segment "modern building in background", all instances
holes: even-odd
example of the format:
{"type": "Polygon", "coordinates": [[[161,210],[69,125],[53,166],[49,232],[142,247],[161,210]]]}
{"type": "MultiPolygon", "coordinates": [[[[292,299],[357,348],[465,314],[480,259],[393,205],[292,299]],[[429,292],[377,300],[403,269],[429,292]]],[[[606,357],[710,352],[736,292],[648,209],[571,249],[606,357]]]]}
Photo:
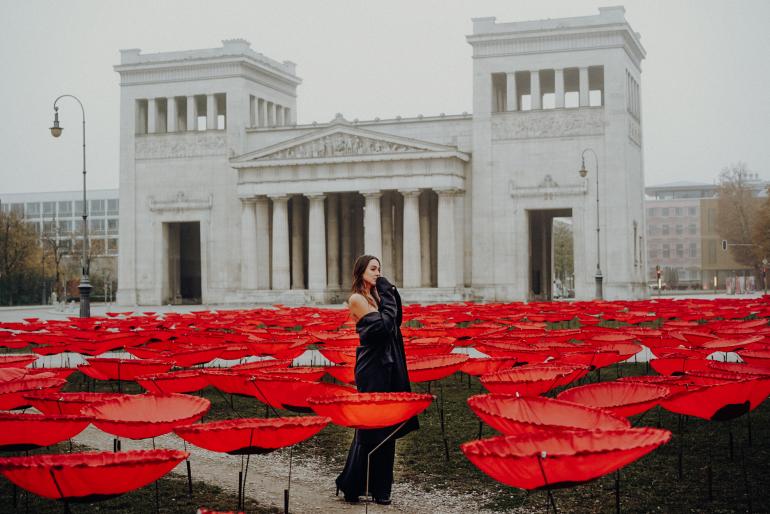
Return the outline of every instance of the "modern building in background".
{"type": "Polygon", "coordinates": [[[398,284],[406,301],[501,300],[547,299],[552,297],[552,228],[554,218],[572,218],[576,299],[594,298],[596,265],[601,261],[605,299],[636,298],[647,295],[645,280],[641,96],[641,62],[646,56],[638,34],[627,24],[623,7],[608,7],[591,16],[498,24],[495,18],[476,18],[467,40],[473,51],[473,113],[360,121],[339,115],[327,123],[296,124],[299,79],[294,62],[271,60],[240,39],[224,41],[220,48],[148,54],[136,49],[122,50],[118,71],[121,89],[119,304],[258,302],[297,304],[339,302],[349,295],[353,259],[363,253],[382,256],[384,272],[398,284]],[[585,155],[585,176],[581,176],[581,155],[585,155]]]}
{"type": "MultiPolygon", "coordinates": [[[[72,277],[64,277],[65,282],[80,279],[80,263],[79,259],[82,234],[83,191],[65,191],[63,192],[51,192],[0,194],[0,207],[5,212],[13,212],[19,215],[38,235],[45,251],[52,251],[54,245],[65,255],[64,264],[71,264],[73,269],[72,277]]],[[[91,280],[103,292],[114,291],[117,283],[117,263],[119,247],[119,193],[117,189],[87,190],[88,210],[88,232],[91,280]]],[[[72,291],[68,291],[68,295],[77,295],[77,283],[72,291]]],[[[66,283],[62,285],[70,289],[66,283]]]]}
{"type": "MultiPolygon", "coordinates": [[[[644,188],[647,197],[645,201],[647,230],[647,279],[650,284],[656,284],[656,268],[661,268],[662,278],[667,288],[714,289],[724,289],[729,278],[753,276],[755,269],[735,262],[730,252],[722,249],[722,238],[717,231],[718,207],[717,191],[720,185],[698,182],[674,182],[644,188]]],[[[764,195],[769,182],[758,179],[757,175],[753,175],[747,182],[757,196],[764,195]]]]}

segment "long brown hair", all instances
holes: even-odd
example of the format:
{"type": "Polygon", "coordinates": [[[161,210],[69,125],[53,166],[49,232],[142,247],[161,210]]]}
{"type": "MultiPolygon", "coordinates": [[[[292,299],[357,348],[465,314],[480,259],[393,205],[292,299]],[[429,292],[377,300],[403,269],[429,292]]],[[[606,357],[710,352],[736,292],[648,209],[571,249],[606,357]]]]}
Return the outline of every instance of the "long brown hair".
{"type": "MultiPolygon", "coordinates": [[[[368,265],[371,260],[376,260],[381,267],[381,261],[377,257],[370,255],[361,255],[356,260],[353,267],[353,272],[352,276],[353,280],[351,290],[354,293],[362,294],[368,300],[369,297],[376,298],[376,293],[373,287],[368,290],[364,281],[363,275],[366,270],[368,265]]],[[[375,304],[374,307],[378,307],[375,304]]]]}

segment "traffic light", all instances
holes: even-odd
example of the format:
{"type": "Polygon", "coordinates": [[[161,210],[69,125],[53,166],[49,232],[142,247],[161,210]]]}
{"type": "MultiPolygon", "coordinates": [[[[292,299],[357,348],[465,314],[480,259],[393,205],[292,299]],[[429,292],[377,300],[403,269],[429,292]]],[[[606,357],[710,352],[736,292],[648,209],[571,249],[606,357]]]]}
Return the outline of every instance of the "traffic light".
{"type": "Polygon", "coordinates": [[[725,251],[727,250],[727,242],[726,240],[722,240],[721,242],[722,250],[725,251]]]}

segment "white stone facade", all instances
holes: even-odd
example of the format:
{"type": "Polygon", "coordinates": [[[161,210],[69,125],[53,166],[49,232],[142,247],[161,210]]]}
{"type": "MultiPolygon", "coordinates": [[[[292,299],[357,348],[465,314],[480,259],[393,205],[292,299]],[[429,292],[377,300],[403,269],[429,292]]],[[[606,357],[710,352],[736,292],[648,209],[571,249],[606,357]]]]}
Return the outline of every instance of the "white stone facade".
{"type": "Polygon", "coordinates": [[[347,297],[353,260],[363,252],[381,256],[384,272],[400,286],[407,301],[496,300],[546,299],[550,297],[551,257],[550,230],[552,217],[573,217],[576,298],[592,298],[596,257],[597,162],[587,153],[587,178],[578,175],[582,150],[592,148],[598,158],[600,249],[606,299],[644,296],[644,216],[639,86],[644,49],[619,8],[601,8],[598,16],[500,24],[493,18],[473,19],[474,89],[473,114],[350,122],[340,115],[327,124],[296,125],[296,87],[301,83],[291,62],[279,63],[253,51],[244,40],[225,41],[223,48],[144,55],[137,50],[122,51],[122,63],[115,68],[121,75],[120,250],[118,301],[127,304],[153,304],[183,301],[308,303],[340,301],[347,297]]]}

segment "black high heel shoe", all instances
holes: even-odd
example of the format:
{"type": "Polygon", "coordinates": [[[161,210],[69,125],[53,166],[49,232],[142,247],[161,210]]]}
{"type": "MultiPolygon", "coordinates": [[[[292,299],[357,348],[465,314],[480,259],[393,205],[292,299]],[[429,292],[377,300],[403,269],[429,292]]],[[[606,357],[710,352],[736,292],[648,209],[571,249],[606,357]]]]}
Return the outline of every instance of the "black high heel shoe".
{"type": "MultiPolygon", "coordinates": [[[[360,500],[359,496],[351,496],[347,494],[347,493],[343,491],[343,493],[344,501],[348,503],[358,503],[361,501],[360,500]]],[[[338,486],[337,485],[336,492],[335,496],[339,496],[339,492],[340,490],[338,486]]]]}
{"type": "Polygon", "coordinates": [[[379,497],[375,497],[373,498],[375,503],[381,505],[391,505],[392,501],[390,495],[386,495],[388,496],[379,497]]]}

